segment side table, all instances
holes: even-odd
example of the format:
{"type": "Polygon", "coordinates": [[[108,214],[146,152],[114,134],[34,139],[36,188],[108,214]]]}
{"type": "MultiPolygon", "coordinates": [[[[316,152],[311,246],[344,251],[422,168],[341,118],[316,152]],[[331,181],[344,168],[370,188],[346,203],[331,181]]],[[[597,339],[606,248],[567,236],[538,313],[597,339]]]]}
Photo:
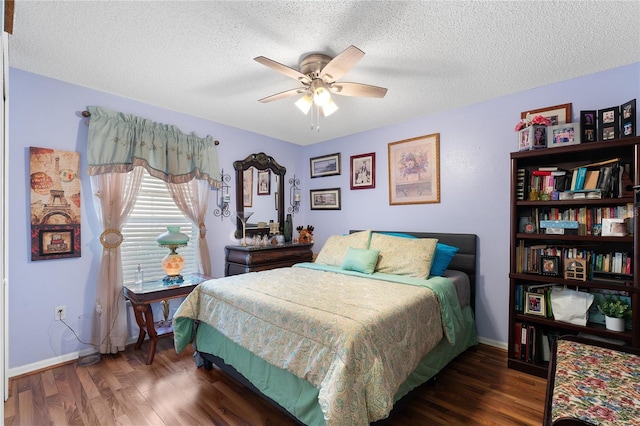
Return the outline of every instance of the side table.
{"type": "Polygon", "coordinates": [[[134,312],[136,322],[140,330],[138,339],[135,346],[136,350],[140,348],[147,333],[149,336],[149,346],[147,356],[146,364],[151,364],[154,358],[158,336],[168,335],[173,333],[173,329],[171,323],[166,321],[155,322],[153,316],[151,305],[153,303],[186,296],[199,284],[211,278],[201,274],[183,274],[184,282],[180,283],[168,284],[164,283],[162,279],[151,281],[146,281],[141,284],[125,284],[124,289],[124,296],[131,302],[134,312]]]}

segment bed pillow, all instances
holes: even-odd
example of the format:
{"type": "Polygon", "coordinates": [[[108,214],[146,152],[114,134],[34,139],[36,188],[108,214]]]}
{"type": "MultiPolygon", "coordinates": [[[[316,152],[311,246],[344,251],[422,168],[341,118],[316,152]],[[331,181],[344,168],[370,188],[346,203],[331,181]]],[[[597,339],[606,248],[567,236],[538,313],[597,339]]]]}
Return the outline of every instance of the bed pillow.
{"type": "Polygon", "coordinates": [[[368,274],[372,274],[375,270],[379,256],[379,251],[377,250],[365,249],[349,247],[344,258],[341,268],[344,270],[350,270],[368,274]]]}
{"type": "Polygon", "coordinates": [[[369,249],[369,242],[371,235],[371,230],[366,230],[347,235],[334,235],[329,237],[323,246],[315,261],[316,263],[339,267],[341,267],[347,251],[351,247],[365,249],[369,249]]]}
{"type": "Polygon", "coordinates": [[[380,251],[380,257],[376,269],[377,272],[399,275],[403,275],[421,278],[427,278],[431,268],[432,261],[438,239],[429,238],[406,238],[375,233],[372,233],[369,249],[380,251]]]}
{"type": "Polygon", "coordinates": [[[432,263],[430,272],[429,276],[442,276],[450,264],[455,254],[459,252],[459,248],[441,243],[437,243],[432,263]]]}

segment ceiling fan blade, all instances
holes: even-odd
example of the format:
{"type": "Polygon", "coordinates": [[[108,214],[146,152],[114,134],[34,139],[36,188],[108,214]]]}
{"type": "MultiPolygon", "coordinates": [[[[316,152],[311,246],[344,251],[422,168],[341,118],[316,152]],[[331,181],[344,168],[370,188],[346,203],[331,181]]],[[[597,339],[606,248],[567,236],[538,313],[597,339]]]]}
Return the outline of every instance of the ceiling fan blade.
{"type": "Polygon", "coordinates": [[[320,75],[326,82],[331,83],[336,81],[344,75],[364,57],[364,52],[355,46],[351,45],[346,49],[335,57],[321,70],[320,75]]]}
{"type": "Polygon", "coordinates": [[[270,102],[284,98],[301,94],[306,93],[309,91],[306,87],[299,87],[301,88],[292,89],[275,94],[258,100],[259,102],[266,103],[270,102]]]}
{"type": "Polygon", "coordinates": [[[387,88],[359,83],[347,82],[340,82],[334,83],[330,86],[330,91],[335,94],[345,96],[364,97],[383,98],[387,92],[387,88]]]}
{"type": "Polygon", "coordinates": [[[297,80],[304,83],[308,83],[312,80],[306,75],[296,70],[280,63],[270,59],[263,56],[255,57],[254,60],[268,67],[289,77],[297,80]]]}

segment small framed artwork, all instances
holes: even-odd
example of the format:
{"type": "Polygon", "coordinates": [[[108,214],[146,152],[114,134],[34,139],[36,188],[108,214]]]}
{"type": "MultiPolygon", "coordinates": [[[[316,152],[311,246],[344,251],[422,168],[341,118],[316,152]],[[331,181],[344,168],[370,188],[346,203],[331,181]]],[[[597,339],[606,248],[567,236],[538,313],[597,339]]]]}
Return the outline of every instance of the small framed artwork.
{"type": "Polygon", "coordinates": [[[440,203],[440,179],[439,156],[439,133],[422,136],[391,143],[388,144],[389,184],[389,205],[440,203]]]}
{"type": "Polygon", "coordinates": [[[599,141],[606,141],[619,138],[620,117],[619,116],[619,107],[614,107],[598,110],[599,126],[599,141]]]}
{"type": "Polygon", "coordinates": [[[566,264],[564,272],[564,278],[569,279],[582,281],[586,281],[587,273],[587,264],[585,259],[575,258],[567,259],[565,261],[566,264]]]}
{"type": "Polygon", "coordinates": [[[350,189],[366,189],[375,188],[375,153],[370,153],[352,156],[350,159],[351,160],[350,169],[351,173],[350,182],[350,189]]]}
{"type": "Polygon", "coordinates": [[[630,101],[625,103],[620,107],[621,121],[620,131],[621,133],[620,137],[623,138],[628,137],[632,137],[636,135],[636,100],[634,99],[630,101]]]}
{"type": "Polygon", "coordinates": [[[548,147],[552,148],[571,145],[580,144],[581,140],[580,126],[579,123],[568,123],[548,127],[547,131],[548,135],[548,147]]]}
{"type": "Polygon", "coordinates": [[[243,207],[252,207],[252,202],[253,180],[253,174],[254,168],[250,167],[249,169],[243,171],[243,207]]]}
{"type": "Polygon", "coordinates": [[[569,123],[572,121],[572,104],[568,103],[527,111],[521,112],[521,119],[533,118],[534,116],[541,115],[547,118],[551,121],[551,125],[555,125],[569,123]]]}
{"type": "Polygon", "coordinates": [[[560,276],[559,270],[559,266],[560,260],[559,256],[541,256],[540,261],[540,274],[548,276],[560,276]]]}
{"type": "Polygon", "coordinates": [[[525,295],[526,300],[525,307],[525,314],[529,314],[541,316],[546,317],[546,311],[545,294],[541,293],[526,292],[525,295]]]}
{"type": "Polygon", "coordinates": [[[80,239],[79,224],[70,224],[68,225],[43,225],[36,228],[38,229],[32,229],[32,260],[56,259],[74,257],[80,257],[80,239]]]}
{"type": "Polygon", "coordinates": [[[331,188],[329,189],[322,189],[310,190],[310,206],[311,210],[341,210],[341,192],[340,188],[331,188]]]}
{"type": "Polygon", "coordinates": [[[311,178],[330,176],[335,175],[341,175],[340,160],[340,153],[336,153],[328,155],[310,158],[310,164],[311,178]]]}
{"type": "Polygon", "coordinates": [[[597,110],[584,110],[580,112],[580,117],[581,139],[583,143],[593,142],[597,141],[597,110]]]}
{"type": "Polygon", "coordinates": [[[271,172],[268,168],[267,170],[258,170],[257,176],[258,178],[258,184],[257,195],[270,195],[271,172]]]}

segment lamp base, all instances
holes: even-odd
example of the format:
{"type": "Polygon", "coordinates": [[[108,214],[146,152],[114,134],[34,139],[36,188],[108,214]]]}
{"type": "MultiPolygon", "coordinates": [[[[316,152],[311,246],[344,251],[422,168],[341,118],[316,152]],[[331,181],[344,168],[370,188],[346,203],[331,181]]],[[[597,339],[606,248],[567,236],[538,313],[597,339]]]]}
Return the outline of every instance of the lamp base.
{"type": "Polygon", "coordinates": [[[183,276],[180,274],[176,275],[168,275],[163,278],[163,283],[167,285],[179,284],[184,282],[183,276]]]}

